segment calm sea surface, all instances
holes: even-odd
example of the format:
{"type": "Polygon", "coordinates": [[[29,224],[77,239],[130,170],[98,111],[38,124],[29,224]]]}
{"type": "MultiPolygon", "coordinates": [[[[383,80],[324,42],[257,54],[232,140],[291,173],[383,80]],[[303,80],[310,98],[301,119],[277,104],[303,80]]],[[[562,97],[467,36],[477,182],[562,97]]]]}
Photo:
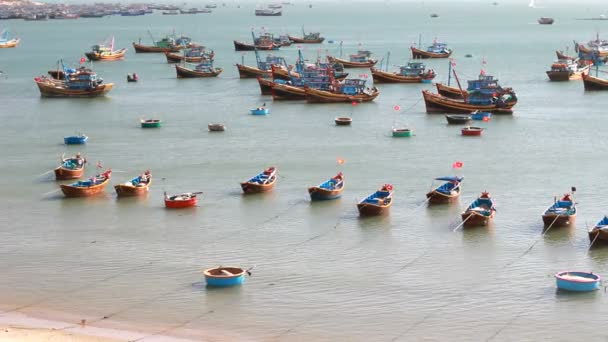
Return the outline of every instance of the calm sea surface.
{"type": "MultiPolygon", "coordinates": [[[[576,17],[598,16],[603,9],[592,5],[528,8],[527,3],[491,5],[489,1],[440,4],[355,3],[286,6],[283,17],[254,17],[252,4],[217,8],[211,15],[120,17],[40,22],[2,21],[23,39],[19,48],[0,51],[0,160],[0,308],[33,315],[68,314],[105,327],[130,327],[197,339],[298,341],[525,340],[574,340],[584,331],[586,340],[606,340],[608,333],[601,327],[608,312],[608,297],[603,290],[583,295],[557,294],[552,274],[563,269],[591,270],[608,276],[608,249],[588,250],[587,228],[603,217],[608,201],[604,195],[608,93],[584,93],[581,82],[550,83],[544,73],[555,57],[554,51],[608,32],[608,22],[576,21],[576,17]],[[260,96],[256,80],[240,80],[235,66],[243,54],[233,51],[232,39],[250,41],[250,29],[299,34],[302,25],[336,42],[343,41],[345,54],[365,47],[379,57],[391,51],[391,69],[409,60],[408,46],[422,35],[423,45],[436,38],[448,42],[455,51],[456,69],[463,80],[474,78],[482,67],[516,90],[520,100],[513,115],[493,118],[482,138],[463,138],[458,127],[446,125],[443,115],[426,115],[420,91],[433,85],[380,85],[381,95],[375,102],[354,107],[349,104],[315,105],[281,102],[260,96]],[[130,48],[125,61],[93,64],[96,71],[116,88],[104,99],[41,99],[32,78],[54,68],[60,57],[74,64],[90,46],[114,34],[117,46],[130,48]],[[117,199],[110,186],[100,198],[64,199],[50,173],[62,155],[79,152],[113,170],[112,184],[123,182],[150,168],[155,180],[147,199],[117,199]],[[172,31],[186,34],[216,51],[216,65],[226,69],[217,79],[178,80],[162,54],[135,54],[130,43],[140,38],[149,42],[148,29],[157,38],[172,31]],[[578,188],[579,216],[575,227],[554,229],[542,236],[541,212],[572,185],[578,188]],[[423,201],[433,178],[452,174],[454,161],[463,161],[463,194],[458,205],[427,207],[423,201]],[[459,214],[482,190],[489,190],[497,201],[498,212],[493,226],[453,232],[460,221],[459,214]],[[204,287],[201,269],[221,265],[255,266],[253,275],[243,287],[210,291],[204,287]],[[355,203],[386,182],[395,186],[395,200],[389,217],[359,219],[355,203]],[[341,200],[310,204],[306,189],[337,173],[336,157],[345,160],[346,189],[341,200]],[[274,193],[242,197],[238,183],[273,164],[280,174],[274,193]],[[163,192],[204,191],[204,196],[197,209],[176,211],[165,210],[161,199],[163,192]],[[61,138],[80,130],[91,137],[85,147],[65,147],[61,138]],[[393,124],[413,126],[416,137],[395,140],[388,135],[393,124]],[[142,130],[137,123],[140,117],[161,118],[166,124],[159,130],[142,130]],[[272,108],[268,117],[250,117],[248,110],[265,102],[272,108]],[[351,127],[335,127],[332,118],[352,114],[354,121],[351,127]],[[225,122],[228,131],[211,135],[206,128],[208,122],[225,122]],[[554,26],[537,25],[539,16],[555,17],[554,26]],[[125,76],[137,71],[142,81],[127,85],[125,76]]],[[[338,53],[338,44],[304,45],[305,57],[338,53]]],[[[425,62],[438,73],[437,81],[447,81],[447,59],[425,62]]],[[[280,51],[292,64],[298,52],[296,45],[280,51]]],[[[253,53],[246,54],[246,64],[255,64],[253,53]]],[[[355,77],[369,70],[350,70],[355,77]]]]}

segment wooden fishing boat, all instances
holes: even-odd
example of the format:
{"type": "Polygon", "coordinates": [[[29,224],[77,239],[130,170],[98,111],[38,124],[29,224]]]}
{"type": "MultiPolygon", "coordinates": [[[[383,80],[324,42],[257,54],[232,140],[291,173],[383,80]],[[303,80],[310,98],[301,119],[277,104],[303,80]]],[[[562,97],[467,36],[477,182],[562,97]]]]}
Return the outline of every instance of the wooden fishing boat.
{"type": "Polygon", "coordinates": [[[111,41],[108,45],[104,43],[93,46],[91,51],[85,53],[86,57],[91,61],[111,61],[123,59],[126,53],[127,49],[123,48],[118,50],[114,50],[114,38],[112,37],[111,41]]]}
{"type": "Polygon", "coordinates": [[[442,181],[446,182],[426,194],[427,200],[429,204],[442,204],[451,203],[457,201],[460,195],[461,191],[461,183],[464,177],[453,176],[443,177],[435,178],[435,180],[442,181]]]}
{"type": "Polygon", "coordinates": [[[267,77],[271,77],[272,75],[272,71],[268,70],[262,70],[258,68],[245,65],[236,63],[236,65],[239,73],[239,77],[242,78],[248,78],[267,77]]]}
{"type": "Polygon", "coordinates": [[[133,42],[133,46],[136,53],[156,53],[173,52],[177,52],[184,48],[190,47],[194,45],[189,37],[175,37],[174,35],[170,35],[165,37],[158,41],[155,41],[152,37],[153,45],[148,46],[141,44],[141,38],[138,43],[133,42]]]}
{"type": "Polygon", "coordinates": [[[575,223],[576,217],[576,203],[572,199],[572,194],[565,194],[559,201],[555,200],[553,204],[546,209],[543,214],[542,217],[545,227],[554,227],[565,226],[570,225],[575,223]]]}
{"type": "Polygon", "coordinates": [[[242,284],[244,281],[246,272],[248,274],[250,272],[238,267],[221,267],[212,268],[204,270],[203,272],[207,286],[214,287],[228,287],[242,284]]]}
{"type": "Polygon", "coordinates": [[[590,243],[594,246],[601,244],[608,244],[608,217],[604,216],[588,233],[590,243]]]}
{"type": "Polygon", "coordinates": [[[265,60],[261,60],[261,59],[257,50],[255,50],[256,62],[256,67],[244,65],[244,56],[241,64],[236,64],[239,74],[239,78],[254,78],[261,77],[270,78],[272,75],[272,67],[275,66],[279,70],[288,70],[282,65],[286,65],[285,59],[282,57],[271,55],[267,55],[265,60]]]}
{"type": "Polygon", "coordinates": [[[267,50],[275,50],[279,48],[273,43],[265,44],[262,45],[245,43],[238,41],[234,40],[234,45],[235,51],[247,51],[262,50],[266,51],[267,50]]]}
{"type": "Polygon", "coordinates": [[[96,195],[102,193],[109,182],[111,175],[111,170],[108,170],[91,178],[83,181],[81,180],[76,182],[68,185],[59,185],[62,191],[66,197],[87,197],[96,195]]]}
{"type": "Polygon", "coordinates": [[[411,62],[405,66],[401,66],[399,72],[392,72],[384,71],[374,68],[370,68],[374,83],[429,83],[435,78],[436,74],[432,69],[425,71],[426,66],[422,63],[418,62],[411,62]]]}
{"type": "Polygon", "coordinates": [[[162,126],[162,121],[159,119],[142,119],[140,120],[141,128],[158,128],[162,126]]]}
{"type": "Polygon", "coordinates": [[[427,90],[422,91],[427,113],[470,113],[478,110],[486,112],[491,112],[499,114],[511,114],[513,106],[517,103],[514,93],[504,94],[509,96],[504,99],[502,98],[493,99],[489,100],[489,104],[482,104],[472,103],[466,99],[461,100],[449,98],[441,95],[432,93],[427,90]]]}
{"type": "Polygon", "coordinates": [[[208,126],[208,130],[211,132],[220,132],[225,131],[225,125],[218,123],[209,123],[208,126]]]}
{"type": "Polygon", "coordinates": [[[554,19],[552,18],[546,17],[542,17],[537,20],[539,24],[544,25],[550,25],[554,23],[554,19]]]}
{"type": "Polygon", "coordinates": [[[586,91],[601,90],[608,90],[608,80],[592,76],[587,73],[588,74],[584,73],[582,75],[583,85],[584,83],[584,88],[586,91]]]}
{"type": "Polygon", "coordinates": [[[470,123],[472,119],[470,115],[445,115],[448,124],[466,124],[470,123]]]}
{"type": "Polygon", "coordinates": [[[341,171],[337,175],[324,182],[318,186],[310,187],[308,188],[308,192],[312,201],[323,200],[331,200],[335,199],[340,198],[344,189],[344,177],[341,171]]]}
{"type": "Polygon", "coordinates": [[[335,124],[338,126],[344,126],[351,125],[352,121],[352,118],[350,117],[336,117],[334,120],[335,124]]]}
{"type": "Polygon", "coordinates": [[[551,81],[563,81],[576,80],[581,79],[583,74],[589,71],[590,65],[578,60],[572,60],[567,59],[563,60],[559,60],[551,65],[551,69],[545,72],[551,81]]]}
{"type": "Polygon", "coordinates": [[[464,136],[481,136],[481,135],[484,130],[484,128],[477,127],[471,126],[467,126],[461,129],[461,134],[464,136]]]}
{"type": "Polygon", "coordinates": [[[203,193],[201,192],[189,193],[185,193],[174,195],[169,196],[165,191],[164,193],[164,199],[165,207],[171,209],[179,209],[193,207],[197,205],[198,199],[198,195],[203,193]]]}
{"type": "Polygon", "coordinates": [[[6,28],[0,32],[0,48],[13,48],[17,46],[20,42],[20,38],[12,38],[9,36],[9,32],[6,28]]]}
{"type": "Polygon", "coordinates": [[[272,190],[276,181],[277,177],[277,169],[274,167],[269,167],[257,175],[246,181],[241,183],[241,187],[244,193],[247,194],[267,192],[272,190]]]}
{"type": "Polygon", "coordinates": [[[262,95],[272,95],[272,90],[274,83],[271,79],[264,78],[262,77],[258,77],[257,79],[260,89],[262,95]]]}
{"type": "Polygon", "coordinates": [[[446,58],[450,57],[453,51],[447,47],[448,46],[444,43],[435,42],[425,50],[420,49],[413,46],[411,47],[412,55],[414,59],[429,59],[442,58],[446,58]]]}
{"type": "Polygon", "coordinates": [[[413,134],[413,130],[408,128],[393,128],[391,132],[393,137],[411,137],[413,134]]]}
{"type": "Polygon", "coordinates": [[[189,48],[183,49],[181,53],[169,52],[164,52],[168,64],[169,63],[178,63],[182,62],[195,63],[199,63],[205,60],[212,61],[215,55],[213,51],[208,51],[202,46],[197,45],[189,48]]]}
{"type": "Polygon", "coordinates": [[[180,46],[171,45],[165,46],[148,46],[140,44],[134,42],[132,43],[136,53],[157,53],[174,52],[178,52],[184,47],[180,46]]]}
{"type": "Polygon", "coordinates": [[[557,289],[562,290],[576,292],[588,292],[600,289],[601,281],[601,277],[593,272],[565,271],[563,271],[555,274],[557,289]]]}
{"type": "Polygon", "coordinates": [[[64,137],[64,144],[69,145],[85,144],[89,137],[83,134],[79,134],[79,135],[72,136],[68,136],[64,137]]]}
{"type": "Polygon", "coordinates": [[[81,157],[80,152],[73,157],[69,158],[62,158],[61,165],[54,170],[56,180],[61,180],[76,179],[80,178],[84,174],[84,170],[86,162],[85,158],[81,157]]]}
{"type": "Polygon", "coordinates": [[[378,62],[376,59],[372,59],[367,56],[354,54],[356,55],[350,55],[349,60],[342,59],[337,57],[327,56],[328,61],[331,63],[340,63],[346,68],[367,68],[372,67],[378,62]]]}
{"type": "Polygon", "coordinates": [[[360,216],[377,216],[381,215],[388,214],[390,210],[392,204],[393,186],[389,184],[385,184],[377,191],[359,202],[357,206],[360,216]]]}
{"type": "Polygon", "coordinates": [[[136,177],[129,181],[122,184],[115,185],[114,187],[118,197],[129,196],[138,196],[147,194],[152,181],[152,177],[150,171],[146,170],[144,173],[136,177]]]}
{"type": "Polygon", "coordinates": [[[556,55],[558,60],[574,60],[577,58],[565,54],[561,51],[557,51],[556,49],[556,55]]]}
{"type": "Polygon", "coordinates": [[[461,215],[463,222],[463,226],[467,227],[472,226],[487,226],[492,219],[494,218],[496,210],[494,207],[494,205],[489,193],[484,191],[475,201],[473,201],[461,215]]]}
{"type": "Polygon", "coordinates": [[[311,44],[322,43],[325,39],[326,38],[320,36],[320,33],[316,32],[307,33],[307,34],[303,32],[303,37],[297,37],[289,35],[288,34],[289,39],[295,43],[300,44],[311,44]]]}
{"type": "Polygon", "coordinates": [[[189,56],[184,57],[184,55],[179,53],[168,52],[164,52],[164,53],[166,57],[167,63],[179,63],[183,61],[190,63],[198,63],[204,60],[206,58],[203,56],[197,56],[187,57],[189,56]]]}
{"type": "Polygon", "coordinates": [[[463,99],[463,92],[457,87],[453,87],[439,83],[435,83],[437,90],[438,94],[443,96],[446,97],[454,99],[463,99]]]}
{"type": "Polygon", "coordinates": [[[92,97],[103,96],[109,92],[113,87],[113,83],[102,84],[103,80],[97,76],[97,74],[90,69],[83,67],[76,69],[77,70],[64,68],[63,75],[66,79],[59,80],[43,76],[34,78],[42,97],[92,97]]]}
{"type": "MultiPolygon", "coordinates": [[[[347,93],[335,91],[330,91],[312,88],[305,86],[304,88],[307,102],[312,103],[329,103],[350,102],[348,103],[357,102],[369,102],[374,100],[380,93],[378,89],[374,87],[366,91],[360,88],[356,91],[347,93]]],[[[339,87],[343,90],[350,86],[351,81],[361,81],[356,79],[348,79],[339,87]]],[[[273,91],[277,88],[275,87],[273,91]]]]}
{"type": "Polygon", "coordinates": [[[195,66],[187,67],[186,64],[182,65],[175,65],[176,70],[177,78],[195,78],[216,77],[224,70],[221,68],[214,68],[211,62],[207,61],[196,65],[195,66]]]}
{"type": "Polygon", "coordinates": [[[306,90],[302,87],[296,86],[286,83],[279,83],[275,81],[272,85],[271,93],[274,100],[306,100],[306,90]]]}

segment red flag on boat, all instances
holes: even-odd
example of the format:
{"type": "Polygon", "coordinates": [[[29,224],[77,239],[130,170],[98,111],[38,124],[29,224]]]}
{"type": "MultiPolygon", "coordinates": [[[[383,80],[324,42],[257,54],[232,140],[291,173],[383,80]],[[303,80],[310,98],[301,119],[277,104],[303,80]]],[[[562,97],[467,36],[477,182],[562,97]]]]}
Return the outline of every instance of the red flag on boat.
{"type": "Polygon", "coordinates": [[[482,120],[485,122],[486,122],[490,121],[490,118],[486,116],[484,116],[482,120]]]}
{"type": "Polygon", "coordinates": [[[86,62],[86,58],[85,57],[81,57],[80,62],[80,64],[82,64],[86,62]]]}
{"type": "Polygon", "coordinates": [[[398,111],[402,108],[398,105],[394,105],[393,109],[396,111],[398,111]]]}
{"type": "Polygon", "coordinates": [[[103,167],[101,161],[97,161],[96,167],[101,169],[103,167]]]}
{"type": "Polygon", "coordinates": [[[344,164],[345,160],[340,158],[339,158],[335,161],[337,161],[337,164],[344,164]]]}
{"type": "Polygon", "coordinates": [[[463,163],[461,161],[457,161],[453,163],[452,168],[456,169],[459,168],[463,167],[463,163]]]}
{"type": "Polygon", "coordinates": [[[485,71],[486,70],[482,69],[480,71],[480,76],[485,76],[485,71]]]}

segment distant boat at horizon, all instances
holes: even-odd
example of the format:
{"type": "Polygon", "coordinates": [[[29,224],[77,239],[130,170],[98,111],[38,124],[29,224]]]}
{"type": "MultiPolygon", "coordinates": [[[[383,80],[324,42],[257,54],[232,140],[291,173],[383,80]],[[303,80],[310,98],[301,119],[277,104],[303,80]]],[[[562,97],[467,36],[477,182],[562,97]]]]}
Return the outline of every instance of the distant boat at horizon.
{"type": "Polygon", "coordinates": [[[530,2],[528,6],[528,7],[532,8],[535,8],[535,0],[530,0],[530,2]]]}

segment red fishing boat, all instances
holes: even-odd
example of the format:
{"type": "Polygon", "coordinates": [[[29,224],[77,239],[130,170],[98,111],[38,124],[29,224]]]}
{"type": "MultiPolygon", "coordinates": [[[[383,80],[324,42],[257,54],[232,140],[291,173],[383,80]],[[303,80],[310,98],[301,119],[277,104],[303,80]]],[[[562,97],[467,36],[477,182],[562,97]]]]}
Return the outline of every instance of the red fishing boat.
{"type": "Polygon", "coordinates": [[[479,127],[468,126],[461,129],[461,134],[464,136],[480,136],[482,133],[484,129],[479,127]]]}
{"type": "Polygon", "coordinates": [[[274,167],[269,167],[262,172],[246,181],[241,183],[241,188],[245,194],[267,192],[272,190],[277,178],[277,169],[274,167]]]}
{"type": "Polygon", "coordinates": [[[165,192],[164,192],[164,202],[166,208],[177,209],[192,207],[197,206],[198,196],[203,192],[185,193],[170,196],[165,192]]]}
{"type": "Polygon", "coordinates": [[[60,180],[77,179],[83,175],[86,162],[85,158],[81,157],[80,153],[77,153],[74,157],[61,159],[61,165],[54,170],[56,180],[60,180]]]}
{"type": "Polygon", "coordinates": [[[93,196],[99,194],[104,191],[105,187],[109,182],[111,175],[112,170],[108,170],[91,178],[90,179],[73,183],[69,185],[60,185],[62,191],[66,197],[88,197],[93,196]]]}

